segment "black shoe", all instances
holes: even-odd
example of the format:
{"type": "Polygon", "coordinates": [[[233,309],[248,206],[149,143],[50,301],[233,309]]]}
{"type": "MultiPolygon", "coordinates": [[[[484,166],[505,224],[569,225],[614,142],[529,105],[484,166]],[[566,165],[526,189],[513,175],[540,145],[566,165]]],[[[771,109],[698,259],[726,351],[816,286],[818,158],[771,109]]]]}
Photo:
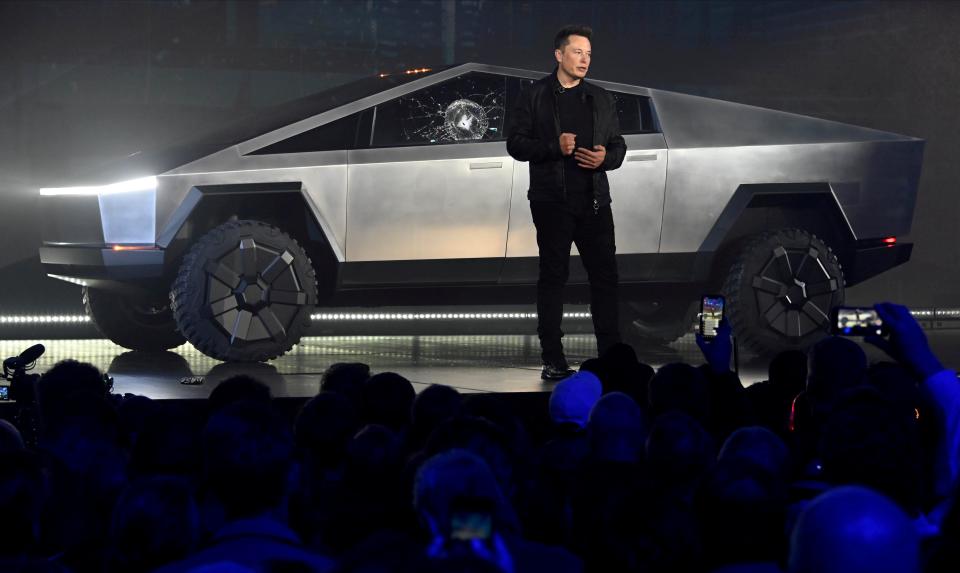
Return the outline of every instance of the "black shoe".
{"type": "Polygon", "coordinates": [[[556,381],[562,380],[576,373],[576,371],[572,369],[565,362],[556,364],[544,363],[541,377],[543,380],[556,381]]]}

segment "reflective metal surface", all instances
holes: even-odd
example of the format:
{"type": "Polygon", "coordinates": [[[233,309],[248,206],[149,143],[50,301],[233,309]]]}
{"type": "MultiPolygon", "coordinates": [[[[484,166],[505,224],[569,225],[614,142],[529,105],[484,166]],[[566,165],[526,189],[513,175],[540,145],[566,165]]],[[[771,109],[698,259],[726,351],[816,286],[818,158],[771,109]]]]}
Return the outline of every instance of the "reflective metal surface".
{"type": "MultiPolygon", "coordinates": [[[[418,392],[433,383],[450,385],[463,392],[550,392],[555,385],[540,381],[539,346],[536,336],[512,335],[455,335],[451,336],[339,336],[307,337],[288,354],[268,364],[223,363],[208,357],[186,344],[169,352],[151,353],[128,351],[106,340],[0,340],[0,357],[15,356],[38,341],[46,345],[46,352],[37,362],[35,372],[42,373],[58,361],[69,358],[90,362],[115,377],[114,393],[135,393],[158,399],[187,398],[206,398],[218,382],[231,375],[241,373],[252,375],[266,382],[275,396],[307,397],[318,393],[321,373],[334,362],[363,362],[369,364],[373,372],[395,371],[412,381],[418,392]],[[191,376],[205,376],[202,385],[183,385],[180,380],[191,376]]],[[[704,361],[691,334],[666,347],[636,348],[640,360],[655,367],[678,361],[699,365],[704,361]]],[[[960,368],[960,331],[928,330],[927,334],[933,349],[948,368],[960,368]]],[[[596,353],[593,334],[577,334],[564,337],[568,358],[575,364],[596,353]]],[[[767,362],[741,354],[740,375],[744,384],[750,384],[767,378],[767,362]]],[[[863,345],[870,361],[889,360],[872,346],[863,345]]]]}
{"type": "MultiPolygon", "coordinates": [[[[443,143],[402,147],[262,155],[248,153],[369,108],[473,72],[528,79],[541,78],[544,73],[465,63],[290,124],[159,175],[156,195],[119,195],[100,198],[104,242],[156,242],[165,247],[191,212],[204,186],[287,182],[300,186],[338,260],[346,262],[512,258],[537,256],[535,236],[526,195],[529,168],[507,156],[504,141],[443,143]]],[[[911,137],[729,102],[609,82],[594,81],[608,90],[650,96],[661,134],[627,136],[628,154],[621,168],[608,174],[614,203],[617,249],[619,254],[686,253],[714,250],[707,235],[731,222],[717,220],[740,186],[752,184],[806,184],[829,187],[856,239],[909,234],[922,159],[923,141],[911,137]]],[[[89,240],[90,232],[67,238],[68,225],[52,226],[57,231],[44,237],[48,243],[89,240]]],[[[464,282],[496,280],[497,276],[464,277],[464,282]]],[[[462,100],[456,101],[464,111],[476,110],[462,100]]]]}
{"type": "MultiPolygon", "coordinates": [[[[452,146],[359,150],[351,152],[349,172],[347,261],[372,261],[487,258],[503,258],[506,250],[511,191],[511,178],[515,161],[507,154],[505,142],[460,144],[452,146]],[[461,158],[443,159],[445,148],[453,148],[461,158]]],[[[495,281],[496,275],[471,279],[495,281]]]]}

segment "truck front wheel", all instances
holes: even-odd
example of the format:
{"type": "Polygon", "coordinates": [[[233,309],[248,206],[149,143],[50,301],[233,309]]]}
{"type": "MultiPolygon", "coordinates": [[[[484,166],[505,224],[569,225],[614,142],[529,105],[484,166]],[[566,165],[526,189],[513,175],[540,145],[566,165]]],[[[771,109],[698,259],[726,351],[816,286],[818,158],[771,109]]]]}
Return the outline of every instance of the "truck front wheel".
{"type": "Polygon", "coordinates": [[[310,312],[317,299],[316,275],[308,255],[294,239],[276,227],[252,219],[226,222],[210,231],[196,242],[184,258],[170,294],[171,306],[180,331],[201,352],[218,360],[251,362],[273,359],[290,350],[299,340],[310,323],[310,312]]]}
{"type": "Polygon", "coordinates": [[[821,239],[802,229],[781,229],[760,234],[743,244],[726,275],[722,291],[727,301],[727,314],[734,333],[742,345],[755,352],[769,354],[788,349],[806,349],[829,334],[830,310],[844,302],[844,282],[843,271],[835,254],[821,239]]]}

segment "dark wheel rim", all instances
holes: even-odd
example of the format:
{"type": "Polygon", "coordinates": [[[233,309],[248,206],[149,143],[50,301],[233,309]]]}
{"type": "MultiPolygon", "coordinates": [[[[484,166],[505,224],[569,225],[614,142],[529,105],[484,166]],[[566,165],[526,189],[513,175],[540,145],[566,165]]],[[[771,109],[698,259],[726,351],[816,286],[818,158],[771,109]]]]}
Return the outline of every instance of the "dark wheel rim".
{"type": "Polygon", "coordinates": [[[761,319],[773,330],[789,337],[802,337],[827,327],[834,294],[840,287],[838,278],[830,274],[822,260],[820,250],[812,246],[804,248],[788,248],[776,245],[771,251],[769,258],[761,269],[753,278],[751,284],[756,296],[757,306],[761,319]]]}
{"type": "Polygon", "coordinates": [[[205,308],[214,324],[226,334],[232,346],[262,340],[284,341],[298,312],[307,302],[308,296],[294,268],[295,255],[289,250],[258,243],[251,237],[242,237],[234,248],[218,259],[208,261],[204,268],[207,286],[205,308]]]}

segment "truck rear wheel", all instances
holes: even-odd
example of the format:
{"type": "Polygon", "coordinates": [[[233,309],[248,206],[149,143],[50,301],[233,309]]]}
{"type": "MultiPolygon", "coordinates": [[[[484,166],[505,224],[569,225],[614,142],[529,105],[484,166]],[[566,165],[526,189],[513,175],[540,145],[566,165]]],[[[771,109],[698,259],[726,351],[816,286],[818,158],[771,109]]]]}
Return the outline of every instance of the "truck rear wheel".
{"type": "Polygon", "coordinates": [[[317,299],[316,275],[308,255],[294,239],[276,227],[254,220],[238,220],[225,223],[208,232],[192,247],[184,258],[170,294],[171,306],[180,331],[200,352],[220,360],[249,362],[270,360],[287,352],[297,343],[310,323],[310,312],[317,299]]]}
{"type": "Polygon", "coordinates": [[[844,302],[844,277],[839,261],[830,248],[816,236],[802,229],[781,229],[763,233],[746,242],[740,249],[726,276],[722,291],[727,301],[727,315],[734,333],[742,345],[755,352],[769,354],[788,349],[804,350],[829,334],[830,310],[844,302]]]}
{"type": "Polygon", "coordinates": [[[137,298],[106,290],[83,287],[83,306],[86,314],[104,336],[119,345],[132,350],[149,351],[162,351],[182,345],[186,340],[177,330],[171,309],[167,300],[161,298],[154,300],[146,298],[137,298]]]}
{"type": "Polygon", "coordinates": [[[632,300],[620,301],[620,333],[624,340],[638,344],[664,346],[681,338],[691,331],[697,308],[695,300],[683,299],[667,299],[659,303],[656,308],[632,300]]]}

